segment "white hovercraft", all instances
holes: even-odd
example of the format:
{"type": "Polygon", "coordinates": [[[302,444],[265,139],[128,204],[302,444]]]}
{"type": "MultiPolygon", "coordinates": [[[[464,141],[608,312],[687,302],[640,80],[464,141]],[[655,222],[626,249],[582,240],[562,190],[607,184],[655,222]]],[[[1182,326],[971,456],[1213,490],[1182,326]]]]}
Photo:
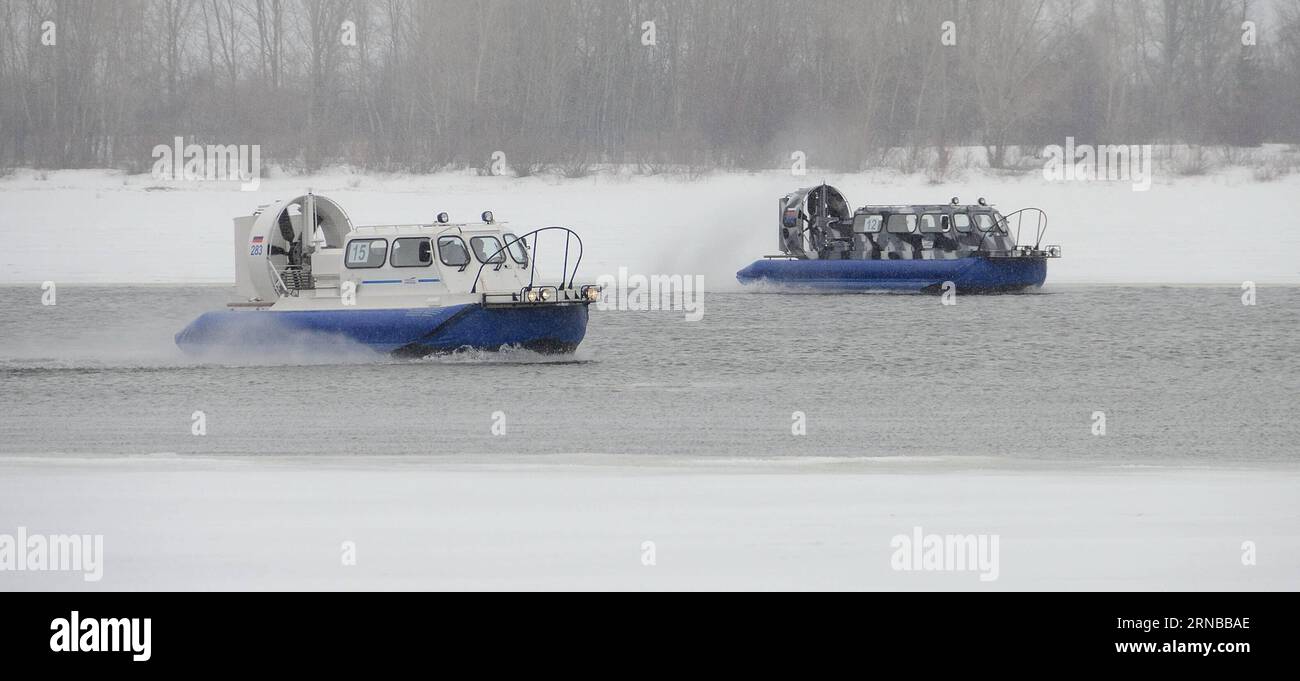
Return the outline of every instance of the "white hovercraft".
{"type": "Polygon", "coordinates": [[[481,223],[454,224],[441,212],[433,223],[355,227],[339,205],[326,197],[310,194],[259,208],[253,215],[234,219],[237,301],[227,304],[228,309],[204,313],[176,335],[177,346],[190,353],[222,348],[280,347],[291,338],[340,339],[385,353],[416,356],[467,349],[490,350],[518,347],[545,353],[571,353],[585,337],[589,305],[601,295],[598,285],[574,283],[583,252],[579,235],[564,227],[545,227],[517,235],[484,211],[481,223]],[[539,235],[564,236],[563,268],[558,279],[541,280],[535,260],[539,235]]]}

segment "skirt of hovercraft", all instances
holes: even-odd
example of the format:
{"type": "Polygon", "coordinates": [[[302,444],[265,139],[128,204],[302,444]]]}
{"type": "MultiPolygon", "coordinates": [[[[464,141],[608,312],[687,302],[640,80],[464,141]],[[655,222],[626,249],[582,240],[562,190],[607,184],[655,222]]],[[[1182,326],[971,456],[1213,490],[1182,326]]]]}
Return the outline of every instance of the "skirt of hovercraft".
{"type": "Polygon", "coordinates": [[[575,350],[584,337],[589,313],[586,305],[539,305],[527,307],[485,307],[476,303],[435,308],[367,309],[291,311],[222,310],[204,313],[174,337],[177,345],[184,351],[197,354],[217,349],[237,349],[253,352],[300,346],[309,348],[332,342],[361,345],[378,352],[410,357],[468,349],[497,350],[508,347],[520,347],[546,353],[567,353],[575,350]]]}
{"type": "Polygon", "coordinates": [[[800,260],[766,259],[754,262],[737,273],[737,280],[743,284],[764,284],[782,288],[809,289],[825,291],[865,291],[872,290],[928,292],[940,292],[946,282],[951,282],[958,292],[967,293],[1013,292],[1041,286],[1046,279],[1046,258],[995,258],[975,256],[965,258],[941,260],[800,260]]]}

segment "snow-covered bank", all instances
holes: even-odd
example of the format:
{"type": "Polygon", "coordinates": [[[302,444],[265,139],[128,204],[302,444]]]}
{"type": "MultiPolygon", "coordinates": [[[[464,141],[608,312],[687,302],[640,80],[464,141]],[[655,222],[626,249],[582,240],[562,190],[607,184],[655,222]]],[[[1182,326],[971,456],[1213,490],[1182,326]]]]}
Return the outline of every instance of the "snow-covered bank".
{"type": "Polygon", "coordinates": [[[703,274],[711,291],[733,288],[735,270],[775,248],[775,199],[796,187],[824,180],[841,188],[852,203],[943,202],[954,195],[968,201],[983,196],[1007,210],[1025,206],[1043,207],[1051,218],[1045,242],[1063,244],[1065,257],[1051,264],[1048,282],[1157,283],[1300,283],[1294,257],[1300,245],[1289,200],[1300,190],[1300,174],[1258,183],[1244,167],[1196,177],[1158,175],[1149,191],[1133,191],[1129,182],[1046,181],[1040,172],[1005,176],[973,168],[951,182],[930,185],[923,176],[875,173],[792,176],[788,172],[722,173],[702,177],[601,175],[581,179],[486,177],[455,173],[421,176],[366,175],[340,171],[308,177],[270,177],[254,192],[242,192],[232,183],[160,185],[147,175],[126,176],[110,171],[21,171],[0,180],[0,231],[7,245],[0,253],[0,283],[54,282],[228,282],[234,279],[230,220],[262,204],[311,189],[339,200],[355,221],[362,224],[427,220],[443,209],[457,219],[470,219],[489,208],[501,219],[527,226],[562,224],[578,229],[586,244],[583,272],[592,277],[626,267],[633,273],[703,274]]]}
{"type": "Polygon", "coordinates": [[[103,580],[91,583],[72,572],[0,572],[0,590],[43,589],[601,589],[1007,589],[1288,590],[1300,587],[1300,471],[1106,468],[1026,470],[955,468],[941,462],[861,460],[651,464],[618,459],[596,466],[588,456],[499,463],[451,463],[426,459],[203,459],[163,456],[95,459],[0,458],[0,533],[103,534],[103,580]],[[912,534],[919,527],[927,534],[997,535],[999,548],[997,580],[981,581],[977,572],[898,571],[891,567],[893,537],[912,534]],[[1243,542],[1253,542],[1256,565],[1243,565],[1243,542]],[[344,565],[345,541],[355,549],[355,565],[344,565]]]}

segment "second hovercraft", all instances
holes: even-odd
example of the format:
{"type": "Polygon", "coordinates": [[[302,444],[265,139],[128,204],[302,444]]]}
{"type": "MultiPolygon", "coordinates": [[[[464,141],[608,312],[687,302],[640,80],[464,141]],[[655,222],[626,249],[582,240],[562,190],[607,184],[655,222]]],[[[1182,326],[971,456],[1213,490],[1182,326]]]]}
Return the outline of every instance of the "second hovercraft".
{"type": "Polygon", "coordinates": [[[955,198],[946,204],[869,205],[853,210],[838,190],[826,184],[801,189],[779,199],[779,255],[766,256],[737,272],[741,284],[767,284],[778,288],[811,289],[823,291],[890,291],[941,292],[947,283],[962,293],[1016,292],[1039,287],[1045,282],[1047,260],[1061,257],[1061,247],[1040,245],[1046,228],[1046,214],[1038,208],[1024,208],[1003,216],[982,198],[975,204],[962,204],[955,198]],[[1021,241],[1021,227],[1032,229],[1033,245],[1021,241]]]}

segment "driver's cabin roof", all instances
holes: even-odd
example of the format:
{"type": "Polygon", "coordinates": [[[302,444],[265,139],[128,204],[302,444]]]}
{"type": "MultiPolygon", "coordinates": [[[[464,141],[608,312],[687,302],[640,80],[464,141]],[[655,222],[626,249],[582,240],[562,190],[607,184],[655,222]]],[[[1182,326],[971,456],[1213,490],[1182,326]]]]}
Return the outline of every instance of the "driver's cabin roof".
{"type": "Polygon", "coordinates": [[[372,235],[376,236],[393,235],[404,236],[408,235],[425,236],[434,233],[439,235],[450,234],[497,234],[511,231],[507,222],[494,222],[492,223],[425,223],[390,225],[362,225],[354,226],[352,233],[358,235],[372,235]]]}
{"type": "Polygon", "coordinates": [[[932,213],[976,211],[992,211],[995,207],[991,204],[987,205],[969,204],[954,204],[948,203],[944,204],[889,205],[868,205],[856,209],[854,213],[932,213]]]}

